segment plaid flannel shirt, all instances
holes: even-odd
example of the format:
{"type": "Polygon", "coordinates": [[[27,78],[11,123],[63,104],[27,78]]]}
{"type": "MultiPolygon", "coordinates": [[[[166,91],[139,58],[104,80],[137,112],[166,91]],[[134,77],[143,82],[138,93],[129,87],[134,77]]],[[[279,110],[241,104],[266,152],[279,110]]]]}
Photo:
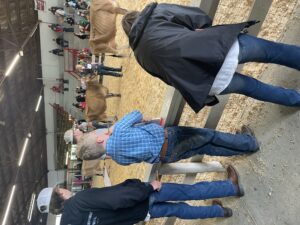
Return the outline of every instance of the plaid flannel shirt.
{"type": "Polygon", "coordinates": [[[159,156],[164,140],[164,129],[160,125],[153,123],[142,123],[143,115],[138,111],[133,111],[121,119],[115,126],[112,134],[109,138],[106,143],[106,151],[107,155],[111,156],[113,160],[122,165],[128,165],[134,163],[139,163],[143,161],[153,164],[159,162],[159,156]]]}

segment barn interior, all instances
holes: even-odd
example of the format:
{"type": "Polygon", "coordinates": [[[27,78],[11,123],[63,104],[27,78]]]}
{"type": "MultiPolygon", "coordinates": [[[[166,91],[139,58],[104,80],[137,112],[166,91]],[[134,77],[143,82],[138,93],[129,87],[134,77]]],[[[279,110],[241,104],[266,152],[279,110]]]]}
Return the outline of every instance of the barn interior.
{"type": "MultiPolygon", "coordinates": [[[[76,51],[89,47],[88,40],[77,38],[73,33],[79,32],[78,24],[72,26],[47,10],[52,6],[60,6],[77,21],[81,20],[76,10],[65,6],[63,0],[0,0],[0,162],[0,179],[2,183],[0,190],[0,217],[2,225],[59,225],[60,216],[40,213],[36,206],[37,194],[44,188],[59,185],[76,192],[91,187],[102,187],[111,184],[117,184],[128,178],[138,178],[146,181],[153,168],[143,164],[123,167],[110,160],[85,163],[84,172],[88,178],[78,180],[76,176],[82,170],[77,167],[79,163],[76,157],[76,147],[65,143],[64,132],[73,126],[75,120],[84,119],[84,113],[72,105],[75,101],[75,90],[80,84],[80,77],[74,68],[77,62],[76,51]],[[75,28],[70,32],[56,32],[48,27],[52,24],[59,24],[66,28],[75,28]],[[68,47],[62,47],[52,40],[60,37],[68,41],[68,47]],[[62,56],[49,53],[54,49],[62,49],[62,56]]],[[[234,217],[227,220],[188,221],[184,220],[154,220],[146,224],[153,225],[191,225],[204,224],[211,225],[240,224],[249,225],[298,224],[300,220],[297,190],[300,186],[299,172],[300,165],[297,160],[299,153],[299,114],[298,110],[258,102],[239,96],[231,96],[215,129],[234,133],[241,124],[248,124],[254,129],[262,144],[260,152],[249,157],[227,158],[204,158],[204,163],[218,160],[224,167],[232,162],[239,170],[246,186],[247,196],[240,201],[229,199],[224,202],[238,212],[234,217]]],[[[121,93],[122,97],[108,100],[107,114],[111,117],[121,118],[133,109],[139,109],[148,117],[158,118],[168,115],[170,109],[167,103],[173,96],[173,92],[162,82],[150,76],[138,65],[128,47],[128,40],[121,28],[120,22],[121,16],[117,16],[117,45],[125,46],[122,50],[123,58],[105,57],[105,64],[114,67],[123,66],[124,76],[120,78],[108,77],[104,78],[103,83],[111,92],[121,93]]],[[[262,22],[257,31],[259,36],[271,40],[300,45],[299,36],[300,1],[295,0],[267,1],[251,0],[244,1],[234,0],[214,0],[216,15],[214,20],[216,24],[233,23],[253,18],[262,18],[262,22]]],[[[255,64],[245,66],[243,71],[267,82],[299,90],[300,85],[299,72],[279,66],[255,64]]],[[[183,104],[181,110],[176,111],[179,124],[187,126],[204,127],[211,109],[205,108],[200,114],[195,114],[188,106],[183,104]]],[[[152,1],[148,0],[118,0],[123,8],[139,10],[152,1]]],[[[224,178],[224,173],[202,173],[194,176],[192,181],[210,180],[224,178]]],[[[203,0],[160,0],[158,1],[199,7],[203,0]]],[[[168,182],[185,182],[185,175],[163,175],[162,180],[168,182]]]]}

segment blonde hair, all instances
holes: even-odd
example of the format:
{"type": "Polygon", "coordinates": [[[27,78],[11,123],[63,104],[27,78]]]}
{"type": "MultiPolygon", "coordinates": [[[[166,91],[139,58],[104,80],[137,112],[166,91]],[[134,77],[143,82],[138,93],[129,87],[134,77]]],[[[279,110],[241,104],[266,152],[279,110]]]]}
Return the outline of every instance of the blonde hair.
{"type": "Polygon", "coordinates": [[[101,144],[97,143],[97,137],[94,132],[90,132],[83,135],[79,141],[77,148],[77,152],[76,153],[77,157],[83,160],[91,160],[98,159],[106,153],[104,146],[101,144]]]}

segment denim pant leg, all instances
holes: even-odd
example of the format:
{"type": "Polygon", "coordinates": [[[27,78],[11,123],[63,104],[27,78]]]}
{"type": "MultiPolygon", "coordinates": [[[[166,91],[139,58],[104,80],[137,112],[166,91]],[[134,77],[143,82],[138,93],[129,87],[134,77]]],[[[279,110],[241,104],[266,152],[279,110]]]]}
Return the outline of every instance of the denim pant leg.
{"type": "Polygon", "coordinates": [[[299,70],[300,70],[300,62],[299,64],[300,56],[300,47],[298,46],[281,43],[274,42],[266,40],[245,34],[241,34],[238,38],[239,44],[240,46],[239,63],[254,62],[272,63],[282,65],[299,70]]]}
{"type": "Polygon", "coordinates": [[[211,129],[207,129],[186,127],[168,127],[168,150],[163,162],[168,163],[174,162],[191,157],[195,155],[199,155],[204,154],[218,156],[228,156],[252,153],[258,150],[258,145],[257,141],[254,137],[247,135],[242,135],[219,132],[211,129]]]}
{"type": "Polygon", "coordinates": [[[117,77],[121,77],[122,75],[122,74],[115,72],[105,70],[99,67],[98,66],[98,70],[99,74],[104,75],[113,76],[117,77]]]}
{"type": "Polygon", "coordinates": [[[254,78],[237,73],[235,73],[230,83],[226,89],[220,94],[222,95],[232,93],[242,94],[253,98],[262,101],[288,106],[299,107],[300,105],[300,93],[292,89],[288,89],[263,83],[254,78]]]}
{"type": "Polygon", "coordinates": [[[187,204],[182,202],[176,203],[166,202],[162,202],[164,203],[155,203],[149,207],[149,213],[151,217],[151,219],[155,218],[168,217],[176,217],[182,219],[203,219],[207,218],[224,217],[224,211],[219,205],[207,206],[191,206],[187,204]]]}
{"type": "Polygon", "coordinates": [[[162,184],[160,191],[152,193],[150,198],[154,198],[153,203],[163,202],[170,201],[178,201],[199,200],[203,200],[215,198],[227,197],[236,195],[237,190],[230,179],[222,181],[200,182],[191,185],[189,184],[165,183],[162,184]]]}
{"type": "Polygon", "coordinates": [[[237,189],[230,180],[224,181],[201,182],[191,185],[186,184],[166,183],[163,184],[161,190],[150,195],[150,207],[149,211],[152,218],[166,217],[175,216],[179,218],[186,219],[208,218],[219,217],[223,217],[224,215],[223,209],[219,206],[214,206],[194,207],[182,202],[178,203],[169,203],[168,201],[200,200],[232,196],[236,196],[237,189]]]}
{"type": "Polygon", "coordinates": [[[74,28],[63,28],[63,31],[66,32],[74,32],[74,28]]]}
{"type": "Polygon", "coordinates": [[[122,68],[115,68],[102,65],[100,65],[98,66],[102,68],[100,69],[111,71],[121,72],[122,70],[122,68]]]}

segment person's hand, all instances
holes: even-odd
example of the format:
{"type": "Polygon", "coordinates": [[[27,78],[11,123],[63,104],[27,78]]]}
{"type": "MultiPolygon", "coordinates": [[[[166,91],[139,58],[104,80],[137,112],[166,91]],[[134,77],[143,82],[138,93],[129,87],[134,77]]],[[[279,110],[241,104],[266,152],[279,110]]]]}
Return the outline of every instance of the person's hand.
{"type": "Polygon", "coordinates": [[[162,183],[156,180],[152,181],[150,184],[152,185],[153,189],[159,191],[161,189],[162,185],[162,183]]]}
{"type": "Polygon", "coordinates": [[[152,118],[148,117],[144,117],[142,120],[142,122],[148,122],[152,120],[152,118]]]}

